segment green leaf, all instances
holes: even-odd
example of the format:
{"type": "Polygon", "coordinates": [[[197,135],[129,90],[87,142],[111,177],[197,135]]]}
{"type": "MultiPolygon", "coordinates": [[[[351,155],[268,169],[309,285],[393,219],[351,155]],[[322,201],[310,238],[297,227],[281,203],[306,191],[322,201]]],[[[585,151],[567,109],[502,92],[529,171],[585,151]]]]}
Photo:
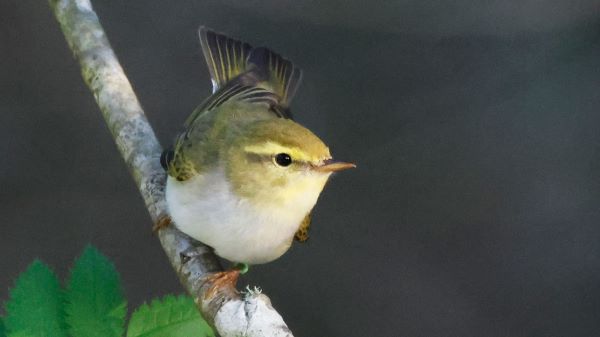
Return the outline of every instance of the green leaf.
{"type": "Polygon", "coordinates": [[[67,315],[66,320],[70,334],[74,337],[118,337],[123,336],[126,311],[126,302],[123,297],[123,293],[120,283],[120,278],[113,264],[95,248],[88,246],[76,261],[72,269],[67,288],[65,310],[67,315]]]}
{"type": "Polygon", "coordinates": [[[169,295],[160,300],[154,300],[150,305],[144,304],[135,311],[132,316],[128,326],[127,337],[211,337],[215,336],[213,332],[209,326],[200,315],[192,299],[187,296],[181,296],[177,297],[169,295]]]}
{"type": "Polygon", "coordinates": [[[6,333],[5,329],[4,320],[1,316],[0,319],[0,337],[6,337],[6,333]]]}
{"type": "Polygon", "coordinates": [[[64,315],[62,311],[63,297],[58,279],[48,266],[36,259],[18,278],[14,287],[10,292],[10,299],[6,304],[7,315],[4,322],[8,336],[53,337],[67,337],[66,330],[64,326],[64,315]]]}
{"type": "Polygon", "coordinates": [[[26,330],[20,330],[22,331],[14,332],[10,333],[7,337],[28,337],[37,336],[33,334],[30,331],[26,330]]]}

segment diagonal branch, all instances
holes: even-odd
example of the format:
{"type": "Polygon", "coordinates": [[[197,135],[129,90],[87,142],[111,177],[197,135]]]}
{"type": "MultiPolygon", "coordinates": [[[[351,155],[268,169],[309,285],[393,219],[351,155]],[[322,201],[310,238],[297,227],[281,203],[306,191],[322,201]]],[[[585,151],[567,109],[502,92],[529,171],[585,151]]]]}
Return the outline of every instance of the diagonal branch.
{"type": "MultiPolygon", "coordinates": [[[[166,205],[164,197],[165,174],[159,163],[161,148],[129,82],[122,69],[108,41],[89,0],[49,0],[71,50],[79,62],[84,80],[93,94],[120,152],[126,163],[143,197],[151,217],[155,223],[166,215],[166,205]]],[[[248,291],[243,297],[233,288],[223,289],[208,297],[206,290],[211,286],[206,277],[223,269],[211,249],[191,239],[172,227],[161,230],[158,234],[161,243],[183,286],[194,299],[203,316],[216,330],[222,337],[237,336],[257,337],[270,336],[293,336],[282,318],[273,308],[268,297],[258,291],[248,291]]]]}

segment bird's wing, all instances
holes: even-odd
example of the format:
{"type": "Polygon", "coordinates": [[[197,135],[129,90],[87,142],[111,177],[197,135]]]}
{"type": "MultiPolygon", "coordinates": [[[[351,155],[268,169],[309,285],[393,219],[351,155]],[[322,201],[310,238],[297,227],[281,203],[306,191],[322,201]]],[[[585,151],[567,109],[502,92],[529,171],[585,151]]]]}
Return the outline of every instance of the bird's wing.
{"type": "Polygon", "coordinates": [[[309,238],[309,232],[311,221],[311,213],[309,212],[301,223],[299,228],[295,234],[294,237],[295,240],[302,243],[307,241],[309,238]]]}
{"type": "Polygon", "coordinates": [[[210,134],[210,115],[206,115],[205,112],[213,112],[218,113],[217,108],[226,103],[236,102],[246,104],[249,110],[255,110],[250,106],[256,106],[265,111],[265,114],[272,113],[274,118],[291,118],[289,109],[281,106],[278,96],[267,90],[259,87],[244,85],[239,77],[221,88],[199,107],[186,122],[184,131],[177,138],[173,147],[163,152],[160,162],[170,175],[180,181],[184,181],[195,175],[199,168],[194,167],[198,157],[209,158],[211,154],[197,152],[208,150],[200,145],[210,134]]]}
{"type": "Polygon", "coordinates": [[[281,106],[281,99],[274,93],[263,88],[248,84],[249,80],[245,77],[251,75],[247,73],[236,78],[228,83],[202,103],[188,119],[185,124],[187,128],[191,127],[198,118],[206,112],[211,111],[225,103],[238,102],[242,102],[248,104],[266,104],[266,107],[273,111],[278,117],[291,118],[286,115],[282,115],[289,110],[281,106]]]}
{"type": "Polygon", "coordinates": [[[197,134],[202,127],[202,122],[200,117],[226,103],[235,102],[241,102],[245,104],[259,104],[264,106],[277,117],[291,119],[289,104],[295,93],[301,81],[302,74],[301,70],[288,60],[268,49],[263,47],[255,48],[248,44],[228,37],[205,28],[201,27],[199,31],[200,41],[213,83],[213,94],[206,100],[189,116],[184,125],[185,129],[178,137],[173,148],[165,151],[161,157],[161,163],[170,175],[181,181],[188,179],[197,172],[190,154],[185,154],[191,146],[189,136],[192,131],[197,134]]]}

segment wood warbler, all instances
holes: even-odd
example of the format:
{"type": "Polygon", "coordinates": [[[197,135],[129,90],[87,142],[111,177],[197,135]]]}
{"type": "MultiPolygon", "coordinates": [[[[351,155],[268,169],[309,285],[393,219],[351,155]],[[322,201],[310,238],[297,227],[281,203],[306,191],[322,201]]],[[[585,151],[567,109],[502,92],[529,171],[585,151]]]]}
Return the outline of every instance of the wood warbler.
{"type": "Polygon", "coordinates": [[[355,164],[333,161],[327,146],[311,131],[292,120],[288,106],[301,81],[302,73],[293,63],[270,50],[262,47],[257,48],[201,27],[199,31],[201,45],[213,83],[213,94],[192,113],[185,123],[185,129],[176,139],[174,146],[162,154],[161,161],[168,173],[166,199],[171,219],[176,227],[184,233],[214,248],[216,254],[230,261],[245,264],[259,264],[269,262],[279,257],[289,249],[294,237],[301,242],[307,239],[311,211],[332,172],[355,167],[355,164]]]}

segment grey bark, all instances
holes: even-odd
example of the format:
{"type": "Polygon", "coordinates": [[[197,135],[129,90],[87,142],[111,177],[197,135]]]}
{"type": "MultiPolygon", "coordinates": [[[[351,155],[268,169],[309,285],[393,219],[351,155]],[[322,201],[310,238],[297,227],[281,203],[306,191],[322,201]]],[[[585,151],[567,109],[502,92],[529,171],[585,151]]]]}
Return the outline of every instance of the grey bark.
{"type": "MultiPolygon", "coordinates": [[[[89,0],[49,0],[50,4],[61,27],[69,46],[80,65],[83,78],[93,95],[113,136],[118,148],[132,175],[145,202],[151,218],[155,223],[167,214],[164,192],[166,174],[158,162],[162,149],[109,43],[89,0]]],[[[259,291],[248,291],[241,295],[233,287],[220,289],[208,298],[206,291],[211,285],[206,278],[216,272],[222,271],[220,264],[210,248],[188,237],[171,226],[158,232],[158,236],[165,252],[186,291],[193,297],[204,317],[222,337],[237,336],[259,337],[266,336],[293,336],[279,314],[273,309],[268,298],[259,291]]]]}

